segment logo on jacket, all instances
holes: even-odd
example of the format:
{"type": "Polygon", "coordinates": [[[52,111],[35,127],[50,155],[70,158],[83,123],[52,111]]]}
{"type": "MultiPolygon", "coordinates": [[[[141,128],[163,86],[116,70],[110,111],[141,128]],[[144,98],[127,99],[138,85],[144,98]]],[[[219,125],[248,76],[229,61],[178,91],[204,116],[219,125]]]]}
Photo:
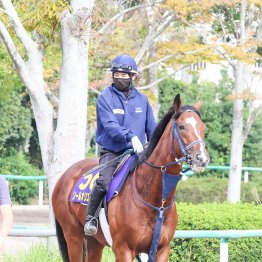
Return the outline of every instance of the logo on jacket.
{"type": "Polygon", "coordinates": [[[116,115],[117,114],[125,114],[125,111],[122,109],[113,109],[113,113],[116,115]]]}
{"type": "Polygon", "coordinates": [[[135,110],[136,113],[142,113],[143,112],[142,107],[136,107],[135,110]]]}

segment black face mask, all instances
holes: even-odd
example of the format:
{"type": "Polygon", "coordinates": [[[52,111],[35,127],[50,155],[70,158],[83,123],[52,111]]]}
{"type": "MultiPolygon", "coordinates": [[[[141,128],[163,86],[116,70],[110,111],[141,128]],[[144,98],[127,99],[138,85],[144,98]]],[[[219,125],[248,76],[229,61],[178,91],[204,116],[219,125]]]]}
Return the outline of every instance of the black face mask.
{"type": "Polygon", "coordinates": [[[126,79],[122,78],[114,78],[113,76],[113,82],[115,86],[117,89],[118,90],[122,92],[126,92],[130,90],[132,86],[132,82],[131,78],[126,79]]]}

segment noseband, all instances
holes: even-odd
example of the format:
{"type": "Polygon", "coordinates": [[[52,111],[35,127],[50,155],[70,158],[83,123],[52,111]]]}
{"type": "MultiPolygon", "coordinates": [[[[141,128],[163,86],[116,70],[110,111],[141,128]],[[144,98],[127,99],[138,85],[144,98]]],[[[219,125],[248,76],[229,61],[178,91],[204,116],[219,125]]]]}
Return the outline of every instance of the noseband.
{"type": "Polygon", "coordinates": [[[181,111],[178,112],[173,118],[172,130],[171,135],[171,151],[172,155],[175,155],[174,144],[174,140],[176,139],[183,156],[179,158],[180,159],[175,158],[176,161],[169,162],[168,164],[162,166],[158,165],[155,165],[151,163],[146,160],[144,160],[145,163],[153,168],[162,169],[160,170],[165,171],[167,167],[183,163],[181,162],[186,162],[188,166],[188,168],[187,169],[182,171],[182,173],[184,173],[188,171],[192,168],[192,161],[193,161],[188,152],[188,150],[192,148],[194,145],[199,144],[201,143],[205,145],[205,142],[202,140],[196,140],[191,143],[190,144],[185,146],[179,134],[177,126],[176,121],[180,115],[184,112],[194,112],[201,118],[200,112],[198,111],[194,108],[190,106],[188,106],[185,110],[181,111]]]}

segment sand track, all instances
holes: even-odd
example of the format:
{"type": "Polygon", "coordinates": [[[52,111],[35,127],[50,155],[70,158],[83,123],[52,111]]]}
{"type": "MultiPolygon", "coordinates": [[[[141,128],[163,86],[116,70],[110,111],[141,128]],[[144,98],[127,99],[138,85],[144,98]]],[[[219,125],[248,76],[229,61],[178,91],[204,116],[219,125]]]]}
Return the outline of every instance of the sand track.
{"type": "Polygon", "coordinates": [[[48,225],[48,218],[49,206],[45,205],[43,206],[33,205],[30,205],[26,206],[12,206],[14,218],[14,225],[26,225],[30,226],[43,225],[48,225]]]}

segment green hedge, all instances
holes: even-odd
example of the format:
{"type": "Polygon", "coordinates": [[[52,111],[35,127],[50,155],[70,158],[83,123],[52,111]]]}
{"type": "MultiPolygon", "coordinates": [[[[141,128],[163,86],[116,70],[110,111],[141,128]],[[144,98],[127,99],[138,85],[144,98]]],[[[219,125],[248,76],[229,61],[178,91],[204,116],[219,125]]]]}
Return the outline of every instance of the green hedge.
{"type": "MultiPolygon", "coordinates": [[[[21,153],[19,153],[5,158],[0,160],[0,174],[5,174],[5,175],[9,174],[27,176],[38,176],[43,175],[42,171],[34,167],[30,164],[26,158],[26,156],[21,153]]],[[[9,180],[10,189],[10,193],[12,201],[21,204],[29,204],[30,200],[35,197],[38,193],[38,182],[32,180],[28,181],[24,180],[9,180]]]]}
{"type": "MultiPolygon", "coordinates": [[[[177,205],[179,220],[177,230],[229,230],[233,229],[238,230],[251,230],[262,229],[262,206],[260,205],[239,203],[234,205],[229,203],[217,204],[213,204],[207,203],[195,205],[191,204],[181,203],[177,205]]],[[[219,261],[219,257],[220,239],[192,239],[174,239],[171,244],[170,261],[199,261],[208,262],[219,261]]],[[[244,262],[261,261],[262,255],[262,238],[243,238],[245,239],[233,240],[229,240],[229,261],[242,261],[244,262]]]]}
{"type": "MultiPolygon", "coordinates": [[[[210,176],[208,177],[191,177],[185,181],[180,181],[177,187],[177,191],[176,202],[184,202],[196,204],[200,203],[209,202],[213,202],[222,203],[227,200],[227,193],[228,179],[224,178],[218,178],[210,176]]],[[[256,174],[256,181],[251,181],[247,183],[242,182],[241,189],[241,201],[250,203],[252,202],[261,203],[262,195],[262,183],[261,174],[256,174]]]]}

